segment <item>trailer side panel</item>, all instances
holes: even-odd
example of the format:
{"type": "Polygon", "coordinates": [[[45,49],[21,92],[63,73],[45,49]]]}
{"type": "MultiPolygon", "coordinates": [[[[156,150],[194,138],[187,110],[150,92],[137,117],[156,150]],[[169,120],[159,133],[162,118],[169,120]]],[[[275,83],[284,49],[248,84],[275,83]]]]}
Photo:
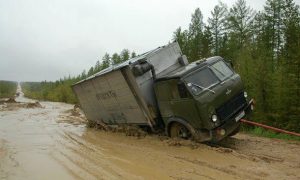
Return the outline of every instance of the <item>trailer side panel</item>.
{"type": "Polygon", "coordinates": [[[143,112],[137,102],[133,94],[120,70],[116,70],[89,80],[79,84],[73,86],[74,91],[79,99],[81,105],[89,120],[94,121],[101,121],[107,124],[122,124],[126,123],[131,124],[149,124],[143,112]]]}

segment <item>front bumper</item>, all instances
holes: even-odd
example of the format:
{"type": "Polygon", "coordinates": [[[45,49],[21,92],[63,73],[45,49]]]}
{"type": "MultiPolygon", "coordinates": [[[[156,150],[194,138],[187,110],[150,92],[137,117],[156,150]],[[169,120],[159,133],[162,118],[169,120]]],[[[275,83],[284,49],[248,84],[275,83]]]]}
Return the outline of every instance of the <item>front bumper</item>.
{"type": "Polygon", "coordinates": [[[229,119],[223,124],[220,126],[211,130],[210,131],[210,141],[215,142],[217,142],[223,139],[229,135],[240,126],[240,119],[244,118],[245,116],[249,116],[253,110],[254,106],[254,101],[252,98],[245,107],[239,111],[229,119]],[[244,114],[245,115],[240,116],[242,112],[244,112],[244,114]],[[237,117],[238,117],[238,119],[236,119],[237,117]]]}

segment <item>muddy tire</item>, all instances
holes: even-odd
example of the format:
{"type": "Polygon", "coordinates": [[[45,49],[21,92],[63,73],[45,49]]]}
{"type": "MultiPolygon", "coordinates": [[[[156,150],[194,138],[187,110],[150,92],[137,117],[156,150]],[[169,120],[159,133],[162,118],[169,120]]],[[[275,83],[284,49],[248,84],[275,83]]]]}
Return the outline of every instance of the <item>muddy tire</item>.
{"type": "Polygon", "coordinates": [[[229,137],[236,135],[240,130],[240,126],[242,125],[239,125],[235,130],[228,135],[229,136],[231,136],[229,137]]]}
{"type": "Polygon", "coordinates": [[[169,131],[170,132],[169,134],[171,138],[178,138],[187,139],[191,137],[191,135],[188,129],[183,125],[179,123],[172,123],[169,131]]]}

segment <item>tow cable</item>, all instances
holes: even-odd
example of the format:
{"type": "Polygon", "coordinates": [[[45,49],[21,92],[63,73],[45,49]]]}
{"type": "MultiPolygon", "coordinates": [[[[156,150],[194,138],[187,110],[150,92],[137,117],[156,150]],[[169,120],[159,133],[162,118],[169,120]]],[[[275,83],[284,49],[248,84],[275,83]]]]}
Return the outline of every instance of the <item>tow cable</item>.
{"type": "Polygon", "coordinates": [[[251,121],[243,119],[240,120],[240,121],[246,124],[247,124],[260,127],[271,130],[273,130],[273,131],[287,134],[296,136],[300,137],[300,134],[298,133],[285,130],[273,127],[266,125],[251,121]]]}

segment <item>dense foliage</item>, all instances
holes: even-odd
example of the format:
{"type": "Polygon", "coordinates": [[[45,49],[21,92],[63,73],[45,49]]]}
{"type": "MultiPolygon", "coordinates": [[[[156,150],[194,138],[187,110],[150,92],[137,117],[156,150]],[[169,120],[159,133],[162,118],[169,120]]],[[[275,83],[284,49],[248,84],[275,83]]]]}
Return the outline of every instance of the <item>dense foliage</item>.
{"type": "Polygon", "coordinates": [[[77,103],[77,100],[73,92],[72,93],[71,85],[76,82],[76,78],[67,78],[54,82],[45,82],[47,81],[39,82],[23,82],[21,83],[22,89],[26,97],[29,97],[34,99],[45,100],[56,101],[60,102],[73,103],[77,103]]]}
{"type": "Polygon", "coordinates": [[[17,87],[17,82],[7,81],[0,81],[0,98],[6,98],[13,97],[15,95],[17,87]]]}
{"type": "Polygon", "coordinates": [[[245,84],[245,88],[256,101],[256,110],[253,119],[271,125],[281,128],[292,130],[300,132],[300,18],[299,7],[291,0],[267,0],[263,10],[260,12],[255,12],[252,8],[247,5],[245,0],[238,0],[230,9],[223,2],[216,5],[212,12],[207,24],[204,23],[200,9],[196,9],[192,16],[189,29],[183,30],[179,27],[174,33],[174,37],[179,43],[190,61],[196,60],[210,56],[219,55],[227,59],[232,61],[236,70],[241,76],[245,84]]]}
{"type": "MultiPolygon", "coordinates": [[[[252,8],[248,6],[245,0],[237,0],[235,4],[230,8],[225,4],[220,2],[212,11],[206,24],[203,20],[203,15],[198,7],[192,15],[188,29],[184,30],[180,27],[173,33],[173,39],[178,41],[183,51],[187,56],[189,61],[193,61],[210,56],[218,55],[232,61],[236,70],[241,76],[244,82],[249,95],[256,99],[256,109],[253,119],[257,121],[261,122],[281,128],[300,132],[300,25],[300,18],[299,7],[291,0],[267,0],[263,10],[260,12],[255,12],[252,8]]],[[[119,54],[115,53],[110,56],[107,52],[103,57],[101,63],[97,61],[96,65],[75,78],[67,78],[54,82],[30,83],[24,83],[23,87],[27,96],[35,98],[74,103],[77,101],[71,90],[70,85],[109,66],[123,61],[135,56],[134,52],[130,55],[129,51],[125,49],[119,54]]]]}
{"type": "Polygon", "coordinates": [[[34,99],[54,101],[70,103],[78,103],[77,99],[71,88],[71,85],[92,75],[110,66],[127,60],[132,57],[136,56],[135,52],[130,53],[130,51],[126,49],[123,49],[120,54],[114,53],[111,57],[107,52],[103,57],[101,63],[98,60],[93,68],[92,66],[87,72],[84,70],[81,74],[76,77],[66,77],[57,81],[53,82],[49,82],[45,81],[41,82],[22,82],[21,85],[24,93],[26,97],[29,97],[34,99]]]}

